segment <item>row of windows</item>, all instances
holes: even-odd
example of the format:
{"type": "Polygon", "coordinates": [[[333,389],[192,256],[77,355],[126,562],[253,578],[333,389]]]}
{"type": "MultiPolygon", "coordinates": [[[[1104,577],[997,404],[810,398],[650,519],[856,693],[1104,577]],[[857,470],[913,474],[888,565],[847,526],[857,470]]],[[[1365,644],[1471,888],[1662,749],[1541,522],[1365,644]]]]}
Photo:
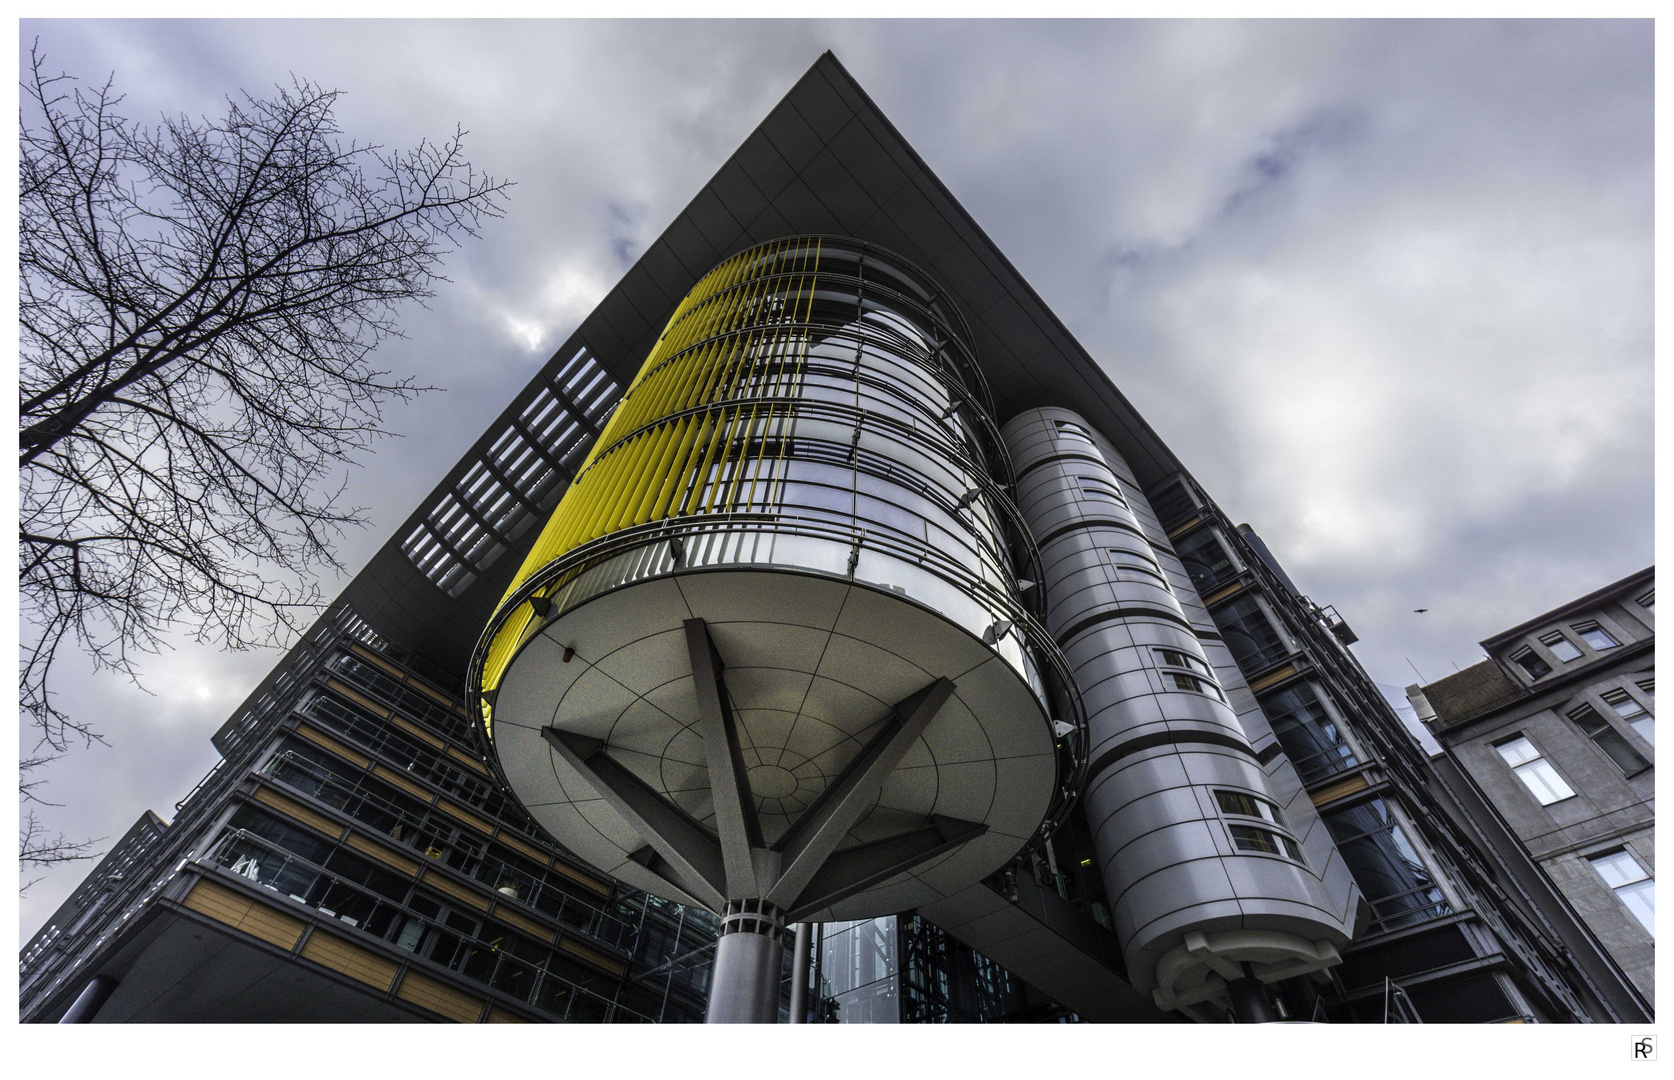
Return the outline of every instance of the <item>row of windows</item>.
{"type": "MultiPolygon", "coordinates": [[[[1503,760],[1541,805],[1549,805],[1572,797],[1576,792],[1524,734],[1519,733],[1496,741],[1492,744],[1503,760]]],[[[1567,716],[1625,775],[1632,776],[1650,767],[1651,763],[1623,734],[1590,704],[1584,703],[1568,711],[1567,716]]],[[[1626,689],[1617,688],[1601,695],[1621,720],[1654,747],[1654,715],[1626,689]]],[[[1636,684],[1654,702],[1654,680],[1646,677],[1636,684]]]]}
{"type": "MultiPolygon", "coordinates": [[[[1560,663],[1569,663],[1586,655],[1573,639],[1577,638],[1595,651],[1602,652],[1617,647],[1620,643],[1596,621],[1588,621],[1570,625],[1567,632],[1562,627],[1542,635],[1537,639],[1560,663]]],[[[1547,660],[1526,646],[1510,657],[1531,679],[1540,679],[1554,670],[1547,660]]]]}
{"type": "Polygon", "coordinates": [[[1654,936],[1654,878],[1638,861],[1635,857],[1624,848],[1592,856],[1587,859],[1604,882],[1642,926],[1654,936]]]}

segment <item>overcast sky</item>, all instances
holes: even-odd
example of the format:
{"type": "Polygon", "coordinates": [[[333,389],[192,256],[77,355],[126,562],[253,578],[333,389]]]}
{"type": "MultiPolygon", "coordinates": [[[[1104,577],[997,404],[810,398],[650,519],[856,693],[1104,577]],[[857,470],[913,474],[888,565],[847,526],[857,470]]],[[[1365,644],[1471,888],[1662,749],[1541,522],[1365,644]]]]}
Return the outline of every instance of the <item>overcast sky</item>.
{"type": "MultiPolygon", "coordinates": [[[[475,164],[516,181],[508,216],[450,259],[437,300],[406,312],[407,338],[381,350],[381,365],[446,389],[390,415],[398,432],[352,479],[349,500],[369,508],[374,525],[343,545],[350,572],[360,567],[818,55],[829,47],[1231,517],[1260,531],[1304,593],[1337,607],[1363,639],[1355,650],[1376,680],[1397,687],[1478,661],[1477,641],[1652,562],[1652,34],[1650,22],[1226,23],[544,23],[24,22],[21,51],[37,34],[51,66],[97,81],[114,72],[132,116],[212,112],[236,89],[260,93],[295,74],[345,91],[338,117],[350,135],[399,147],[464,126],[475,164]]],[[[207,739],[273,663],[273,654],[226,655],[184,646],[144,663],[146,691],[65,665],[64,703],[95,719],[111,741],[52,766],[53,826],[114,841],[148,807],[164,817],[217,758],[207,739]]],[[[31,934],[83,875],[70,867],[37,884],[21,904],[22,929],[31,934]]]]}

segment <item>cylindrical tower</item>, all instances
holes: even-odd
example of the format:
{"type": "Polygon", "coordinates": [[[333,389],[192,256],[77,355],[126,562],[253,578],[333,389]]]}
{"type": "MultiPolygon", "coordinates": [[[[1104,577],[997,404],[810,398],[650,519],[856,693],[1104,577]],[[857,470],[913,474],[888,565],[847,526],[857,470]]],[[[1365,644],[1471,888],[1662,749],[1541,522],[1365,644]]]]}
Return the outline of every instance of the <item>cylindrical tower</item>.
{"type": "Polygon", "coordinates": [[[870,918],[923,904],[979,881],[1061,817],[1079,764],[1084,726],[1059,652],[1029,612],[1015,566],[1035,553],[1005,490],[1009,465],[960,319],[931,280],[895,256],[855,240],[809,237],[775,241],[730,257],[706,275],[681,302],[493,616],[475,655],[470,685],[480,696],[482,737],[509,788],[559,843],[625,883],[724,915],[710,1006],[711,1020],[771,1020],[777,1012],[780,945],[787,922],[870,918]]]}
{"type": "Polygon", "coordinates": [[[1294,828],[1270,787],[1266,758],[1259,758],[1174,590],[1190,587],[1125,461],[1082,417],[1062,408],[1041,408],[1014,417],[1003,430],[1017,473],[1018,504],[1040,547],[1049,627],[1062,646],[1084,698],[1091,735],[1084,805],[1132,982],[1167,1009],[1214,1002],[1259,1016],[1257,982],[1270,982],[1335,964],[1352,931],[1353,899],[1334,898],[1303,849],[1305,833],[1294,828]]]}

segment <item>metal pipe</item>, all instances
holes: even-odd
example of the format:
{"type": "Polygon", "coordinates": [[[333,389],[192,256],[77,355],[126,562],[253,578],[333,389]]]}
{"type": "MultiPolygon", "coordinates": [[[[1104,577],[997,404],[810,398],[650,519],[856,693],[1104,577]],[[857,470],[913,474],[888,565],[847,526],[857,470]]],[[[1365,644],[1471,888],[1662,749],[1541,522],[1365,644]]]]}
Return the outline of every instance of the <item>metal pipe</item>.
{"type": "Polygon", "coordinates": [[[1244,966],[1245,978],[1229,981],[1227,986],[1235,1018],[1240,1023],[1274,1023],[1278,1018],[1260,981],[1252,975],[1250,965],[1245,962],[1244,966]]]}
{"type": "Polygon", "coordinates": [[[789,1009],[789,1024],[800,1024],[805,1022],[809,984],[809,972],[811,960],[813,924],[806,922],[796,924],[793,952],[792,975],[789,1009]]]}
{"type": "Polygon", "coordinates": [[[100,974],[93,977],[59,1022],[61,1024],[90,1023],[120,983],[111,975],[100,974]]]}

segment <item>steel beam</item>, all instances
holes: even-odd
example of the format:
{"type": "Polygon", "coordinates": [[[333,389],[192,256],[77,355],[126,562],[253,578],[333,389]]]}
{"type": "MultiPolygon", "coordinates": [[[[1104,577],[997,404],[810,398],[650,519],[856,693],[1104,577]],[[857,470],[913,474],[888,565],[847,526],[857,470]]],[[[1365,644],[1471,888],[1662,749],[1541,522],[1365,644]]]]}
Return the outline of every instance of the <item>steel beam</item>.
{"type": "Polygon", "coordinates": [[[817,872],[786,917],[791,922],[800,921],[830,905],[882,882],[985,833],[987,825],[958,819],[934,816],[926,827],[835,853],[817,872]]]}
{"type": "Polygon", "coordinates": [[[703,619],[691,619],[684,622],[698,712],[699,730],[704,748],[725,873],[725,892],[728,899],[762,896],[762,884],[758,884],[751,850],[763,845],[734,720],[720,676],[721,664],[703,619]]]}
{"type": "Polygon", "coordinates": [[[605,754],[602,741],[547,727],[542,729],[542,737],[610,805],[673,870],[675,874],[702,903],[717,910],[725,903],[724,870],[721,852],[715,839],[629,770],[605,754]]]}
{"type": "Polygon", "coordinates": [[[943,676],[895,706],[890,719],[787,832],[778,845],[784,854],[782,871],[766,895],[766,900],[787,909],[795,903],[855,824],[875,804],[885,781],[955,690],[955,684],[943,676]]]}

